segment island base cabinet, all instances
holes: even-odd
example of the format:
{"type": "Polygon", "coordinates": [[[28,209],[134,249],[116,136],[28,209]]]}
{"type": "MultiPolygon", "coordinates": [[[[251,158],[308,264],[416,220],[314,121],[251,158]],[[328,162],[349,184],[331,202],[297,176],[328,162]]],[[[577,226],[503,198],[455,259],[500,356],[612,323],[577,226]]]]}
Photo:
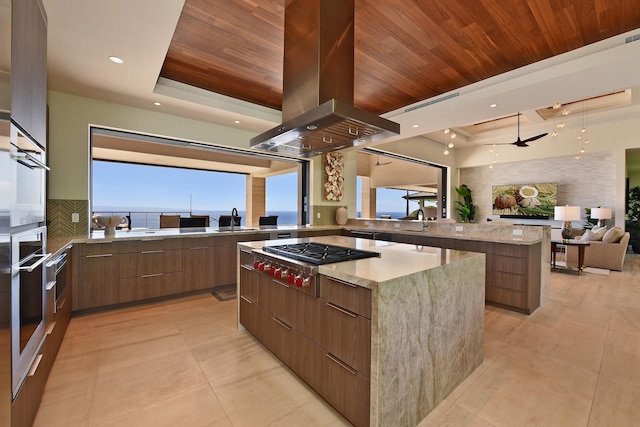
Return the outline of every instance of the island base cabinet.
{"type": "Polygon", "coordinates": [[[320,389],[320,394],[339,412],[350,422],[355,426],[369,426],[370,422],[370,381],[362,375],[335,356],[330,353],[325,352],[321,360],[322,382],[320,389]]]}
{"type": "Polygon", "coordinates": [[[182,272],[175,272],[173,273],[160,273],[144,275],[139,277],[132,277],[119,280],[119,303],[128,302],[176,294],[183,292],[182,279],[182,272]]]}

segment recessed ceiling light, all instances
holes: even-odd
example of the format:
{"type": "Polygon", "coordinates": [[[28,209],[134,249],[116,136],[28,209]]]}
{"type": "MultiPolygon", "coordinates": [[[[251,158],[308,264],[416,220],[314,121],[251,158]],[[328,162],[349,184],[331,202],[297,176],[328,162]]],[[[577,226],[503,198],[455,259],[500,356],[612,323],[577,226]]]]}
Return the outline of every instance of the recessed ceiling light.
{"type": "Polygon", "coordinates": [[[161,103],[159,102],[154,102],[154,105],[159,106],[161,106],[161,103]]]}
{"type": "Polygon", "coordinates": [[[236,124],[240,124],[240,121],[239,120],[235,120],[234,123],[236,124]]]}
{"type": "Polygon", "coordinates": [[[416,124],[415,124],[411,126],[414,128],[418,128],[420,126],[416,124]]]}
{"type": "Polygon", "coordinates": [[[492,104],[490,104],[490,108],[494,108],[497,107],[498,104],[494,103],[492,104]]]}
{"type": "Polygon", "coordinates": [[[112,62],[119,64],[125,63],[124,62],[124,60],[116,56],[109,56],[109,60],[112,62]]]}

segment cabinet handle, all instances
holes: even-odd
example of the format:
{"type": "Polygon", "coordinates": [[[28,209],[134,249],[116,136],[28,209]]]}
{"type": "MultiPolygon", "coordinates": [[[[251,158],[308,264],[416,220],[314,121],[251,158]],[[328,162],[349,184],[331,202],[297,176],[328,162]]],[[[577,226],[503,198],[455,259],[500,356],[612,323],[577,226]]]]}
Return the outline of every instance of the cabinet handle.
{"type": "Polygon", "coordinates": [[[165,251],[163,250],[153,250],[149,251],[143,251],[140,253],[144,254],[147,254],[162,253],[165,251]]]}
{"type": "Polygon", "coordinates": [[[165,239],[148,238],[144,238],[140,240],[143,241],[161,241],[165,239]]]}
{"type": "Polygon", "coordinates": [[[250,304],[253,304],[253,302],[244,296],[240,296],[241,299],[250,304]]]}
{"type": "Polygon", "coordinates": [[[163,273],[154,273],[156,274],[152,274],[142,275],[141,278],[148,278],[162,276],[165,274],[163,273]]]}
{"type": "Polygon", "coordinates": [[[40,363],[43,356],[43,354],[39,354],[34,361],[34,362],[31,366],[27,375],[27,376],[31,377],[34,376],[38,368],[40,363]]]}
{"type": "Polygon", "coordinates": [[[354,288],[358,288],[358,285],[344,281],[331,277],[330,280],[334,281],[339,284],[345,285],[354,288]]]}
{"type": "Polygon", "coordinates": [[[56,325],[56,323],[54,320],[48,327],[46,331],[46,335],[50,335],[53,331],[56,325]]]}
{"type": "Polygon", "coordinates": [[[205,246],[201,246],[203,247],[196,247],[188,248],[191,250],[197,250],[206,249],[209,247],[205,246]]]}
{"type": "Polygon", "coordinates": [[[351,316],[349,317],[357,318],[357,314],[355,314],[349,311],[339,307],[331,303],[327,302],[326,301],[326,305],[342,313],[351,316]]]}
{"type": "Polygon", "coordinates": [[[245,269],[249,271],[253,271],[253,268],[250,266],[243,264],[241,264],[241,268],[245,269]]]}
{"type": "Polygon", "coordinates": [[[271,318],[277,323],[286,329],[289,330],[291,329],[291,327],[285,323],[281,321],[275,317],[271,318]]]}
{"type": "Polygon", "coordinates": [[[329,353],[325,353],[326,357],[327,357],[334,362],[349,372],[354,375],[358,372],[331,354],[329,353]]]}
{"type": "Polygon", "coordinates": [[[55,279],[54,281],[52,281],[48,282],[46,286],[46,290],[47,292],[50,291],[56,286],[57,282],[55,279]]]}
{"type": "Polygon", "coordinates": [[[278,279],[272,279],[273,281],[274,282],[286,288],[288,288],[290,287],[286,284],[277,280],[278,279]]]}
{"type": "Polygon", "coordinates": [[[114,254],[109,253],[109,254],[90,255],[84,257],[87,258],[95,258],[106,257],[110,257],[114,254]]]}
{"type": "Polygon", "coordinates": [[[61,303],[57,306],[57,311],[61,310],[64,305],[65,305],[66,299],[67,298],[63,299],[61,303]]]}

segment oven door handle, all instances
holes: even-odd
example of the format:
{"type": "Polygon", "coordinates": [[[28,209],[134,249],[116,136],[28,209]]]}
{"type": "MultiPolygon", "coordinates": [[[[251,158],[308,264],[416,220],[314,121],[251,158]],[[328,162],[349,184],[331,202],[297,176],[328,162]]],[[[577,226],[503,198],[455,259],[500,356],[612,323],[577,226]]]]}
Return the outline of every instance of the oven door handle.
{"type": "Polygon", "coordinates": [[[19,271],[25,271],[30,273],[31,272],[38,267],[48,259],[52,256],[51,252],[46,254],[41,255],[37,255],[35,256],[41,258],[33,264],[23,267],[19,267],[19,271]]]}
{"type": "Polygon", "coordinates": [[[49,167],[38,159],[27,152],[18,148],[18,154],[13,157],[19,162],[28,167],[33,168],[33,167],[25,163],[25,161],[29,161],[36,165],[34,167],[51,171],[49,167]]]}

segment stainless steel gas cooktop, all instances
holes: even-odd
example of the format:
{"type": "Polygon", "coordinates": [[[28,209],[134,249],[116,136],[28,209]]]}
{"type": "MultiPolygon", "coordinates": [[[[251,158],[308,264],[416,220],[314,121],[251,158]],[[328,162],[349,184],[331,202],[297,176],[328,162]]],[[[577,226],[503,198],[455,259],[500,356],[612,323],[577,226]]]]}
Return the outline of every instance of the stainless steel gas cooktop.
{"type": "Polygon", "coordinates": [[[264,246],[263,251],[316,265],[320,265],[380,256],[379,252],[368,251],[314,242],[307,242],[305,243],[300,243],[271,246],[264,246]]]}

